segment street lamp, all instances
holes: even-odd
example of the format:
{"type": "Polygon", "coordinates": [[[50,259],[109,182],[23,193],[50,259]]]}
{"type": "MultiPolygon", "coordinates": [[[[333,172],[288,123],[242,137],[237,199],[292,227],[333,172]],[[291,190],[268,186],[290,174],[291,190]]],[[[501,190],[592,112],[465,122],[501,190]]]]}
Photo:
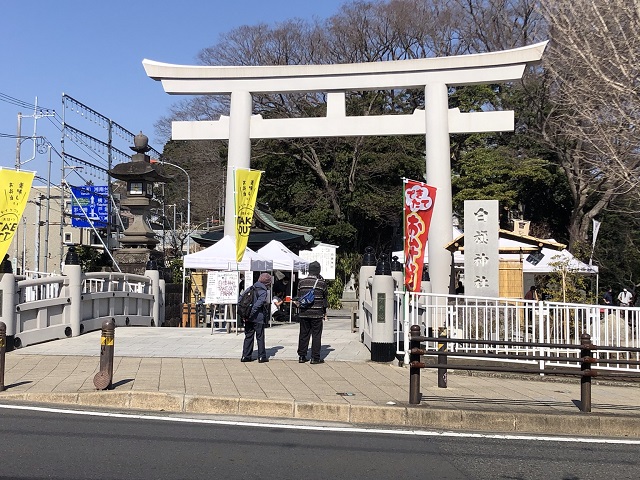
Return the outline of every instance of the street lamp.
{"type": "MultiPolygon", "coordinates": [[[[176,204],[170,204],[165,206],[171,208],[172,206],[174,210],[173,217],[173,225],[172,234],[173,242],[176,246],[177,245],[176,238],[176,204]]],[[[163,248],[163,252],[164,254],[164,250],[163,248]]]]}
{"type": "MultiPolygon", "coordinates": [[[[149,161],[152,163],[159,163],[162,165],[168,165],[179,169],[186,175],[187,179],[188,188],[187,197],[187,233],[188,231],[187,240],[187,254],[191,253],[190,252],[190,236],[191,232],[190,230],[191,222],[190,224],[191,214],[191,182],[189,174],[183,168],[178,165],[169,162],[152,159],[149,161]]],[[[174,208],[174,236],[175,234],[175,206],[174,208]]]]}

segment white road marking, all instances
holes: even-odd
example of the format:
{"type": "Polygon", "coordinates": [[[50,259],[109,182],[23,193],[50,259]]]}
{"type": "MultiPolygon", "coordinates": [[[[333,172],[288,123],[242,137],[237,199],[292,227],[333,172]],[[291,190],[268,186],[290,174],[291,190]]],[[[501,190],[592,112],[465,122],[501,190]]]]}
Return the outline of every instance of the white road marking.
{"type": "Polygon", "coordinates": [[[0,404],[0,409],[15,410],[23,410],[72,415],[161,421],[181,423],[202,424],[280,429],[332,432],[379,434],[398,435],[406,435],[430,437],[448,437],[537,441],[556,442],[573,442],[597,444],[609,444],[640,445],[640,440],[632,439],[620,439],[577,437],[546,436],[519,434],[492,434],[444,431],[435,431],[408,429],[389,429],[354,427],[347,426],[343,427],[312,425],[302,425],[221,420],[189,418],[151,415],[64,409],[45,407],[0,404]]]}

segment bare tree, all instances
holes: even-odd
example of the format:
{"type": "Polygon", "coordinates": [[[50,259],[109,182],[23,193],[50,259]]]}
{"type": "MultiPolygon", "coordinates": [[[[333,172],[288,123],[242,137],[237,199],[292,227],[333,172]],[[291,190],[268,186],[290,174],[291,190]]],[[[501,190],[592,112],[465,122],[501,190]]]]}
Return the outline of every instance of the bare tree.
{"type": "Polygon", "coordinates": [[[574,204],[569,232],[571,244],[587,241],[591,220],[604,211],[618,196],[637,190],[640,171],[640,139],[638,128],[640,117],[640,20],[638,3],[625,0],[609,0],[605,2],[595,2],[591,0],[573,0],[569,2],[542,2],[541,8],[550,26],[551,42],[543,60],[551,107],[541,116],[543,137],[558,155],[569,182],[574,204]]]}
{"type": "Polygon", "coordinates": [[[494,51],[516,48],[546,39],[548,32],[546,21],[539,9],[539,0],[455,0],[462,12],[460,35],[469,47],[471,53],[494,51]]]}

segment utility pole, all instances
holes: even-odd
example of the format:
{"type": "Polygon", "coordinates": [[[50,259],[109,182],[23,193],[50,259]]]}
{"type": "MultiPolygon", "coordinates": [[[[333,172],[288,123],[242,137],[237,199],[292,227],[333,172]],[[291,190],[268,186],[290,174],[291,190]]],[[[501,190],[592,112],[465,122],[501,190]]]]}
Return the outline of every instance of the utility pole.
{"type": "MultiPolygon", "coordinates": [[[[55,111],[39,110],[38,105],[38,99],[36,96],[34,106],[33,115],[23,115],[19,111],[17,118],[16,150],[15,167],[16,171],[21,170],[21,166],[35,159],[38,151],[37,144],[38,140],[37,133],[37,122],[39,118],[55,116],[55,111]],[[21,158],[21,149],[22,141],[29,137],[22,138],[22,130],[21,126],[23,117],[30,117],[34,119],[33,135],[29,138],[31,138],[33,142],[33,153],[31,158],[23,162],[21,158]]],[[[18,222],[15,235],[16,241],[15,257],[17,262],[19,249],[18,244],[20,222],[18,222]]],[[[47,205],[49,205],[50,199],[49,190],[48,195],[47,205]]],[[[39,249],[35,253],[39,259],[40,254],[39,249]]],[[[22,263],[24,266],[25,260],[23,257],[22,263]]],[[[49,152],[49,159],[50,157],[50,150],[49,152]]]]}
{"type": "Polygon", "coordinates": [[[113,138],[112,134],[113,126],[113,121],[109,118],[108,125],[108,161],[107,184],[107,194],[108,198],[107,211],[107,217],[106,234],[107,238],[106,247],[110,255],[111,252],[112,218],[112,209],[111,205],[112,193],[111,177],[112,161],[113,156],[112,152],[113,144],[112,146],[113,138]]]}
{"type": "Polygon", "coordinates": [[[21,163],[20,158],[21,160],[21,122],[22,116],[21,112],[18,112],[17,123],[16,146],[16,150],[15,169],[20,170],[21,163]]]}
{"type": "Polygon", "coordinates": [[[34,269],[36,272],[40,272],[40,229],[42,225],[41,220],[41,207],[44,196],[40,194],[37,199],[35,203],[36,207],[36,220],[35,227],[36,225],[35,234],[34,265],[34,269]]]}
{"type": "Polygon", "coordinates": [[[48,272],[48,259],[49,251],[48,247],[49,235],[50,208],[51,198],[51,168],[52,162],[51,153],[52,147],[50,143],[48,143],[48,164],[47,187],[47,201],[45,213],[45,218],[44,257],[44,261],[43,265],[44,269],[44,272],[48,272]]]}
{"type": "MultiPolygon", "coordinates": [[[[21,122],[22,116],[21,112],[18,112],[17,122],[16,145],[16,152],[15,167],[16,171],[20,171],[21,161],[21,145],[22,141],[21,136],[21,122]]],[[[19,236],[19,228],[20,222],[17,222],[15,236],[15,252],[16,268],[17,266],[18,257],[19,249],[18,242],[19,236]]]]}

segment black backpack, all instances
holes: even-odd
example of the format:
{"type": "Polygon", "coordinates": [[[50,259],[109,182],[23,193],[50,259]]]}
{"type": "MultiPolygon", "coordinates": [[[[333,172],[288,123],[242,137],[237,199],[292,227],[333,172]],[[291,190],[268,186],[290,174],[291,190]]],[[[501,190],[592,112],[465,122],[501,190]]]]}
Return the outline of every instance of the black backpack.
{"type": "Polygon", "coordinates": [[[242,294],[238,302],[237,306],[237,310],[238,318],[244,320],[248,320],[255,300],[255,287],[251,286],[242,294]]]}

